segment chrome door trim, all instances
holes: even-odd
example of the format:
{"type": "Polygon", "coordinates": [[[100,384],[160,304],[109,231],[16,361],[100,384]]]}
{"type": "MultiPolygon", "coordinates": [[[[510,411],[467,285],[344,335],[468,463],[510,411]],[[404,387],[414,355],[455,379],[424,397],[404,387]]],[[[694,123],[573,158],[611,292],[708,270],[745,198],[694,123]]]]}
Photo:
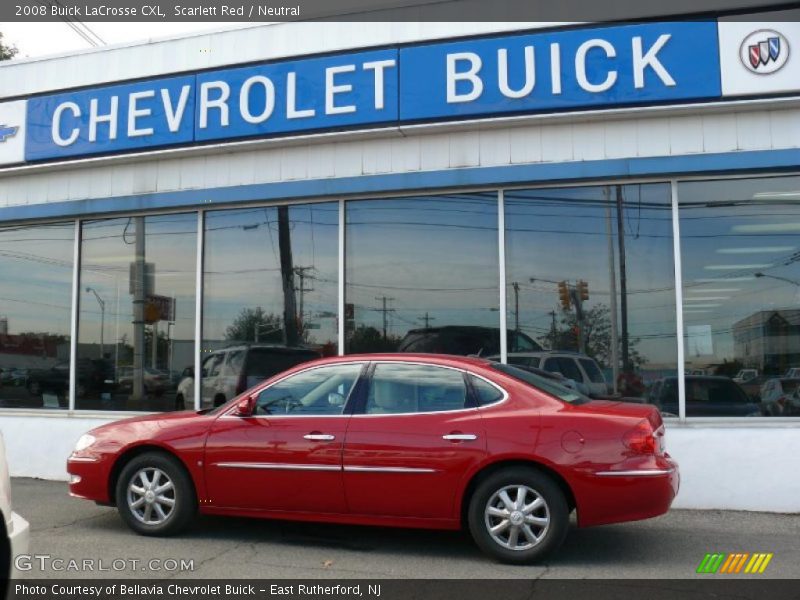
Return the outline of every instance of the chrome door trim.
{"type": "Polygon", "coordinates": [[[346,472],[356,472],[371,473],[375,472],[386,473],[410,473],[417,474],[434,473],[438,471],[436,469],[428,468],[400,467],[387,467],[371,466],[349,465],[345,465],[343,469],[346,472]]]}
{"type": "Polygon", "coordinates": [[[248,462],[221,462],[214,465],[220,468],[247,469],[280,470],[319,471],[340,471],[342,466],[338,465],[308,464],[272,463],[248,462]]]}
{"type": "Polygon", "coordinates": [[[658,476],[667,475],[672,473],[676,470],[673,467],[668,469],[647,469],[637,470],[615,471],[602,471],[595,473],[596,476],[607,477],[637,477],[658,476]]]}

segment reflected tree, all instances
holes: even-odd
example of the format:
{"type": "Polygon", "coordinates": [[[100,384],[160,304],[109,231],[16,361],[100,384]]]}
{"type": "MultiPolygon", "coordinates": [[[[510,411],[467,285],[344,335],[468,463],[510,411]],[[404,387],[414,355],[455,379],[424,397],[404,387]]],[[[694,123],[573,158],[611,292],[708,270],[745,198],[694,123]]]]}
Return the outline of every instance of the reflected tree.
{"type": "Polygon", "coordinates": [[[390,334],[384,338],[383,333],[374,327],[361,324],[352,333],[348,343],[348,353],[396,352],[398,348],[402,338],[390,334]]]}
{"type": "MultiPolygon", "coordinates": [[[[555,328],[541,338],[548,347],[555,350],[578,351],[578,328],[582,325],[586,350],[586,354],[597,361],[603,367],[610,367],[612,362],[611,341],[611,325],[610,310],[608,306],[603,304],[599,304],[589,309],[584,309],[583,320],[579,323],[576,313],[571,310],[561,311],[559,320],[555,328]]],[[[629,342],[629,361],[634,369],[638,369],[646,362],[644,357],[635,349],[638,339],[631,338],[629,342]]]]}
{"type": "Polygon", "coordinates": [[[283,329],[281,317],[265,311],[260,307],[254,308],[243,308],[230,326],[226,330],[225,338],[231,341],[250,342],[283,343],[283,329]]]}

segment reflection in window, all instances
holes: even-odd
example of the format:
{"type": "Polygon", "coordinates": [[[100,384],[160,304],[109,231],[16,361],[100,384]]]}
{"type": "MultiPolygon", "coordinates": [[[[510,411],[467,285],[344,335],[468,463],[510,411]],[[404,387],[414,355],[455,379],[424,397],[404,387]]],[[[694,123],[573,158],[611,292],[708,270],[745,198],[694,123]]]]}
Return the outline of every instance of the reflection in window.
{"type": "Polygon", "coordinates": [[[795,393],[800,374],[800,177],[785,177],[691,182],[679,184],[681,240],[683,280],[684,345],[687,364],[687,416],[721,415],[726,416],[795,416],[800,415],[800,401],[795,393]],[[726,378],[727,392],[723,395],[714,391],[721,386],[709,386],[709,394],[689,394],[689,375],[697,382],[716,376],[726,378]]]}
{"type": "Polygon", "coordinates": [[[387,363],[376,365],[372,376],[365,410],[366,414],[388,414],[425,413],[465,409],[468,405],[464,375],[461,371],[434,366],[387,363]]]}
{"type": "Polygon", "coordinates": [[[585,394],[617,393],[626,398],[648,398],[648,388],[660,379],[676,374],[675,300],[670,185],[661,183],[505,191],[507,290],[507,318],[510,327],[541,344],[545,351],[517,351],[509,353],[509,363],[539,367],[563,375],[565,384],[585,394]]]}
{"type": "MultiPolygon", "coordinates": [[[[346,213],[346,289],[345,323],[347,352],[432,352],[465,355],[480,353],[484,355],[499,352],[497,194],[487,193],[418,198],[348,202],[346,213]]],[[[536,343],[522,334],[515,342],[537,348],[536,343]]]]}
{"type": "Polygon", "coordinates": [[[74,223],[11,227],[0,229],[0,278],[2,285],[0,296],[0,406],[28,408],[67,408],[68,402],[70,344],[70,326],[74,237],[74,223]]]}
{"type": "MultiPolygon", "coordinates": [[[[203,340],[202,351],[204,356],[216,352],[220,362],[213,372],[205,368],[201,397],[203,406],[219,405],[259,382],[292,366],[323,355],[337,354],[338,252],[338,203],[323,203],[292,206],[254,208],[207,212],[205,222],[203,340]]],[[[187,398],[194,391],[187,385],[187,398]]]]}
{"type": "Polygon", "coordinates": [[[108,410],[168,410],[184,407],[175,398],[181,370],[193,363],[194,342],[197,215],[192,213],[167,215],[87,221],[82,223],[77,373],[76,408],[108,410]]]}

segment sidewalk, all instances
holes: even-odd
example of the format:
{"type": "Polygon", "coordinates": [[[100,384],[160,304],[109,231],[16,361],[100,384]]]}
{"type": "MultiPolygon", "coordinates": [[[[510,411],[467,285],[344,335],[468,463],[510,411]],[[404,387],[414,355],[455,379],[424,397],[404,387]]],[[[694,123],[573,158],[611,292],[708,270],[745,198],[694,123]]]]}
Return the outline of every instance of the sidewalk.
{"type": "Polygon", "coordinates": [[[49,555],[50,558],[30,560],[31,569],[20,576],[27,578],[129,577],[244,578],[526,578],[655,578],[725,577],[721,575],[697,575],[695,571],[707,552],[768,552],[775,553],[764,575],[733,575],[729,577],[800,578],[800,515],[713,511],[675,510],[660,518],[640,522],[586,529],[572,529],[560,551],[546,565],[515,567],[494,563],[477,550],[468,535],[460,533],[280,522],[231,518],[200,518],[194,528],[179,538],[144,538],[131,533],[113,509],[68,497],[66,483],[26,479],[12,480],[13,507],[31,523],[31,555],[49,555]],[[70,569],[69,559],[76,559],[82,567],[93,565],[85,570],[70,569]],[[180,562],[191,563],[191,569],[180,570],[180,562]]]}

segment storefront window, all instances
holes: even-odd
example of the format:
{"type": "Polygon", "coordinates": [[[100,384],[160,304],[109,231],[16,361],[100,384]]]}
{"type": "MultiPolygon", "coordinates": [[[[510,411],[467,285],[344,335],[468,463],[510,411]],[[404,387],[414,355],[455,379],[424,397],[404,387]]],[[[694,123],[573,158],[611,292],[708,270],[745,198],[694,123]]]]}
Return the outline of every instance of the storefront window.
{"type": "MultiPolygon", "coordinates": [[[[510,329],[535,340],[542,349],[531,351],[520,348],[508,353],[509,364],[542,369],[561,374],[566,384],[588,395],[613,395],[635,402],[655,402],[654,390],[677,377],[673,243],[669,183],[505,191],[507,290],[507,318],[510,329]]],[[[661,407],[665,413],[678,414],[677,395],[674,405],[661,407]]]]}
{"type": "Polygon", "coordinates": [[[203,382],[201,396],[203,406],[219,405],[259,382],[295,365],[319,357],[337,354],[338,257],[338,202],[290,206],[254,208],[207,212],[205,219],[205,232],[202,367],[203,382]]]}
{"type": "Polygon", "coordinates": [[[0,279],[2,286],[0,293],[0,407],[65,409],[68,405],[71,305],[74,240],[74,223],[41,225],[0,228],[0,279]]]}
{"type": "Polygon", "coordinates": [[[683,289],[684,341],[686,364],[686,416],[800,416],[800,261],[800,176],[785,177],[686,182],[679,185],[683,289]]]}
{"type": "Polygon", "coordinates": [[[197,214],[172,214],[168,215],[87,221],[82,223],[77,368],[76,409],[156,411],[182,408],[182,403],[176,398],[183,369],[193,363],[194,345],[197,214]]]}
{"type": "MultiPolygon", "coordinates": [[[[371,352],[432,352],[465,355],[471,354],[492,355],[500,352],[499,283],[497,194],[492,192],[431,197],[359,201],[348,202],[346,211],[345,316],[346,349],[348,353],[371,352]]],[[[520,336],[518,343],[538,347],[526,336],[520,336]]]]}

